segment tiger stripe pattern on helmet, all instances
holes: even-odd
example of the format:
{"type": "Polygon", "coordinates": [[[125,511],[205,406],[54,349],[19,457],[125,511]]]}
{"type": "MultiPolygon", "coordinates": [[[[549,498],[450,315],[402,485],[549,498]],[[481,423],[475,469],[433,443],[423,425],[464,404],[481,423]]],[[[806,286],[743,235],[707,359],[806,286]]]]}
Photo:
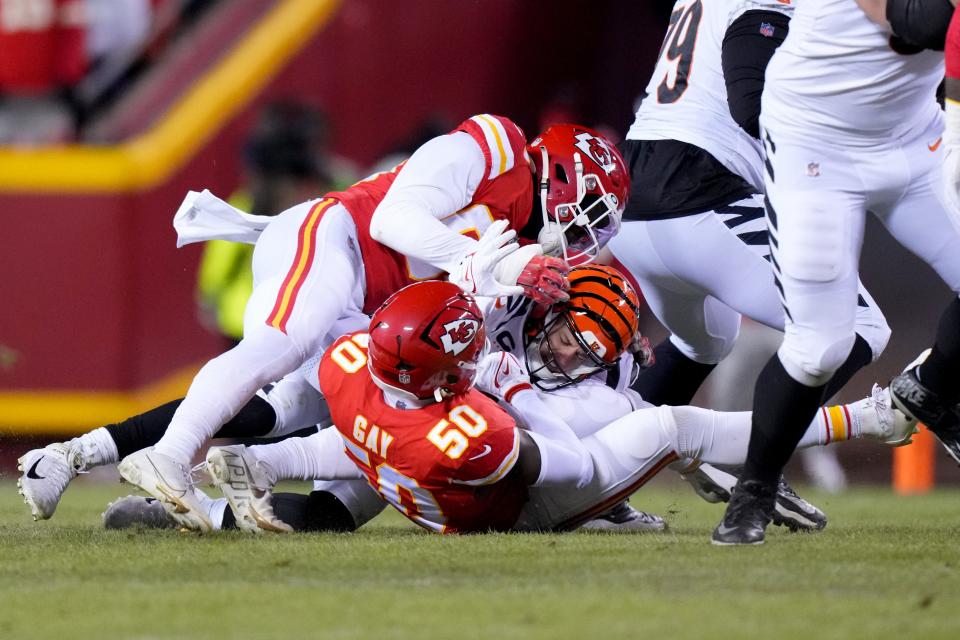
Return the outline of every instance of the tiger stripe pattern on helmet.
{"type": "Polygon", "coordinates": [[[603,354],[602,360],[607,364],[613,364],[631,343],[638,330],[640,307],[639,298],[633,287],[620,272],[610,266],[590,264],[573,268],[568,275],[570,284],[569,297],[565,310],[573,324],[578,338],[591,352],[603,354]],[[589,343],[591,337],[605,343],[602,348],[589,343]]]}

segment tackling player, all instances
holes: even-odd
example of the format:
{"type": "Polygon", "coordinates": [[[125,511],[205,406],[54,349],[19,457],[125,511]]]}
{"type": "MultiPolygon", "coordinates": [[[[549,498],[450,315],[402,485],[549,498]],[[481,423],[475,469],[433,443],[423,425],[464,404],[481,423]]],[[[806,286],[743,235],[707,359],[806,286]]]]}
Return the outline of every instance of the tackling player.
{"type": "MultiPolygon", "coordinates": [[[[254,242],[254,290],[245,312],[244,339],[234,348],[204,365],[153,450],[128,454],[121,472],[160,500],[173,512],[202,513],[190,487],[188,465],[194,453],[232,419],[257,390],[291,372],[344,332],[406,283],[447,274],[468,292],[491,295],[525,293],[543,301],[565,299],[564,259],[573,262],[592,258],[618,229],[629,181],[622,158],[609,141],[589,129],[572,125],[554,125],[527,146],[522,131],[507,118],[479,114],[462,123],[455,131],[429,141],[394,170],[372,176],[347,190],[297,206],[269,220],[245,215],[206,192],[190,194],[174,218],[181,244],[214,238],[254,242]],[[516,246],[510,225],[528,239],[539,238],[556,259],[540,255],[540,245],[516,246]]],[[[110,433],[100,432],[77,448],[59,444],[31,451],[20,459],[20,488],[35,518],[49,518],[68,483],[82,467],[83,444],[98,462],[114,462],[120,451],[110,433]]],[[[200,521],[182,523],[205,529],[211,525],[200,515],[200,521]]]]}

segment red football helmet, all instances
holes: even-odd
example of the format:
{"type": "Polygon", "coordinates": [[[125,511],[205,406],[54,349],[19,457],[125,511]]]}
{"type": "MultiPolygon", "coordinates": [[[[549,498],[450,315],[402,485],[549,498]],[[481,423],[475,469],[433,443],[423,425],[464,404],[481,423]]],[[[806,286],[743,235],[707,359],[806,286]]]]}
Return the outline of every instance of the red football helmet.
{"type": "Polygon", "coordinates": [[[582,264],[592,260],[620,228],[621,219],[629,191],[629,174],[624,159],[612,142],[596,131],[577,125],[562,124],[550,126],[527,146],[527,150],[534,164],[538,183],[544,225],[538,239],[546,254],[561,257],[572,265],[582,264]]]}
{"type": "Polygon", "coordinates": [[[612,267],[600,265],[585,265],[571,269],[568,276],[570,282],[569,301],[553,305],[544,320],[543,328],[530,338],[526,346],[527,367],[533,382],[539,387],[546,390],[561,388],[578,382],[604,369],[610,369],[617,365],[620,357],[630,346],[639,329],[639,299],[634,289],[621,273],[612,267]]]}
{"type": "Polygon", "coordinates": [[[485,335],[481,311],[472,297],[450,282],[440,281],[423,281],[408,286],[393,294],[373,315],[370,323],[368,353],[369,369],[378,385],[420,399],[442,399],[444,394],[462,394],[471,387],[476,371],[476,365],[484,346],[485,335]]]}

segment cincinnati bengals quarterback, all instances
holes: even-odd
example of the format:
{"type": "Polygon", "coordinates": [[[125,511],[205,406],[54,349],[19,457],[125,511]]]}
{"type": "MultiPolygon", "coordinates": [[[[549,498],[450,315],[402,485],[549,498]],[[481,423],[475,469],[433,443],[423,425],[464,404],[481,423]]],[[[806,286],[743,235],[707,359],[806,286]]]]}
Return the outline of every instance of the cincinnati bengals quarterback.
{"type": "MultiPolygon", "coordinates": [[[[408,286],[395,294],[373,315],[369,331],[341,337],[323,357],[318,376],[336,426],[302,440],[301,446],[318,477],[350,478],[349,460],[380,497],[423,528],[443,533],[501,530],[565,530],[575,528],[624,500],[659,470],[682,457],[723,464],[737,464],[745,453],[749,431],[748,414],[723,414],[693,407],[654,407],[630,413],[581,439],[547,405],[534,388],[519,359],[501,350],[480,358],[485,332],[481,311],[472,297],[446,282],[424,282],[408,286]],[[508,404],[523,428],[506,412],[478,389],[508,404]]],[[[247,446],[213,447],[207,454],[208,469],[231,503],[238,522],[276,532],[290,529],[273,514],[270,491],[277,480],[290,477],[289,455],[273,456],[276,445],[247,446]]],[[[892,444],[906,443],[914,429],[913,423],[890,409],[885,391],[849,407],[828,412],[811,424],[802,446],[824,445],[834,439],[867,436],[892,444]]],[[[584,349],[597,354],[606,338],[583,333],[584,342],[565,346],[559,331],[552,340],[550,367],[567,379],[586,374],[584,349]]],[[[594,329],[613,318],[605,314],[594,329]]]]}

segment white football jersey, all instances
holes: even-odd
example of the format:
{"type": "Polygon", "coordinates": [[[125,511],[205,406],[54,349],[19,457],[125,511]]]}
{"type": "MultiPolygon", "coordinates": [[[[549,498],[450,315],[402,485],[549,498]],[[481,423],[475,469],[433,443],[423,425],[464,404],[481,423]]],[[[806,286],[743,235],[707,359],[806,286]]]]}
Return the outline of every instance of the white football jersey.
{"type": "Polygon", "coordinates": [[[898,53],[890,47],[890,32],[868,19],[853,0],[804,0],[799,2],[786,40],[774,55],[768,67],[762,102],[761,122],[766,129],[801,128],[805,136],[816,135],[855,144],[860,140],[899,136],[917,126],[924,126],[937,116],[939,107],[935,101],[935,90],[945,73],[943,52],[928,51],[907,55],[898,53]]]}
{"type": "Polygon", "coordinates": [[[740,127],[730,115],[721,59],[723,39],[729,26],[747,10],[775,11],[790,16],[794,10],[789,0],[679,0],[675,4],[657,64],[646,90],[647,95],[638,109],[635,121],[627,133],[627,139],[644,140],[678,140],[704,149],[732,172],[742,177],[759,191],[763,190],[761,145],[740,127]]]}

